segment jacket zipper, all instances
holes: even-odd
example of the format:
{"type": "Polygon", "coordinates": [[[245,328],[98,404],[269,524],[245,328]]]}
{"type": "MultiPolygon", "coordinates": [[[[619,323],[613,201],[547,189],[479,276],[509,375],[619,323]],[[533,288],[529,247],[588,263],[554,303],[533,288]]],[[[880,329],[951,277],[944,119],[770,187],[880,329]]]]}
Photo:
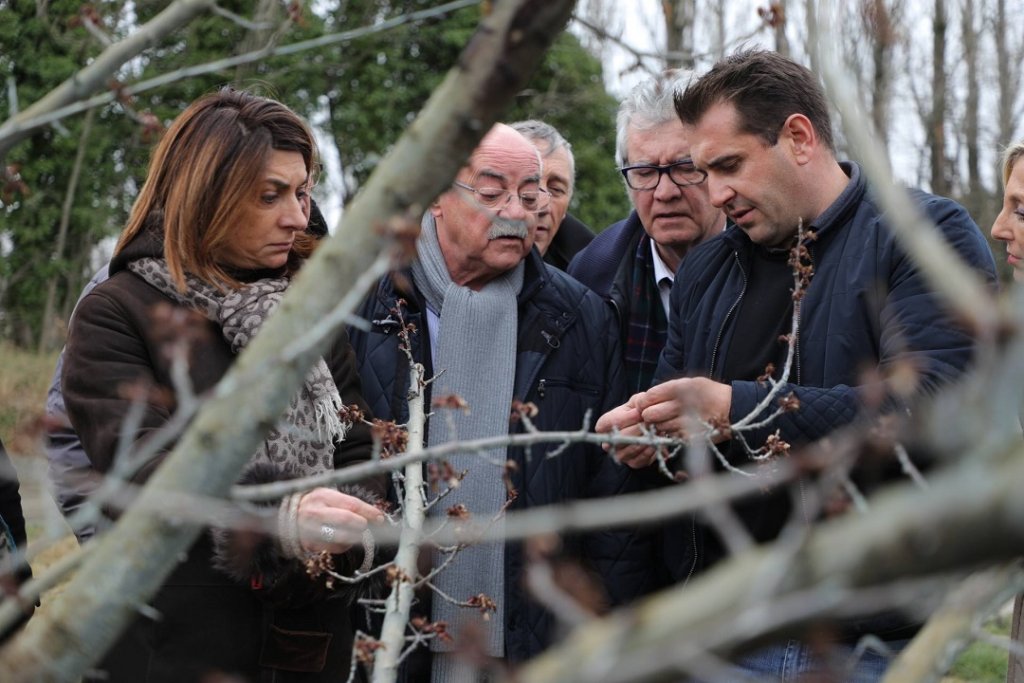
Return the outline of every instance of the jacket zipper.
{"type": "MultiPolygon", "coordinates": [[[[725,328],[729,320],[740,304],[746,292],[748,281],[746,273],[739,259],[738,253],[734,251],[733,256],[736,261],[743,279],[743,286],[739,295],[727,313],[718,334],[713,348],[709,374],[714,378],[714,370],[718,353],[724,333],[725,328]]],[[[693,575],[696,569],[698,557],[698,551],[697,532],[695,516],[691,516],[691,541],[693,549],[693,560],[689,571],[683,582],[684,587],[693,575]]]]}
{"type": "Polygon", "coordinates": [[[745,271],[740,261],[738,253],[734,250],[733,255],[736,261],[743,279],[743,286],[738,297],[728,311],[717,336],[712,352],[712,357],[709,372],[712,378],[715,376],[715,367],[718,353],[724,333],[725,328],[729,320],[740,304],[745,294],[748,283],[748,279],[745,271]]]}
{"type": "MultiPolygon", "coordinates": [[[[794,308],[794,315],[797,323],[796,327],[797,329],[796,338],[793,342],[795,346],[794,350],[796,375],[796,386],[802,385],[802,367],[800,349],[800,330],[802,330],[802,320],[798,314],[796,308],[794,308]]],[[[807,503],[805,481],[801,476],[798,480],[802,510],[805,523],[809,528],[811,522],[807,503]]],[[[812,266],[814,261],[810,246],[808,246],[808,253],[812,266]]],[[[804,292],[804,297],[806,297],[806,288],[804,292]]],[[[801,301],[801,310],[803,301],[801,301]]],[[[807,283],[809,288],[810,282],[807,283]]]]}

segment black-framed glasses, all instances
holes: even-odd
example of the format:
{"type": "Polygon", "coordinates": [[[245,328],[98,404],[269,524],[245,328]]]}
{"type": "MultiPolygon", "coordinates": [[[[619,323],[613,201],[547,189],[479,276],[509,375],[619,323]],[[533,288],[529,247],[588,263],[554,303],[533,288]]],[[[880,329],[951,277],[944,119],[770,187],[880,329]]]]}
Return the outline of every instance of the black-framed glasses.
{"type": "Polygon", "coordinates": [[[531,213],[537,213],[548,208],[550,201],[550,195],[543,189],[529,190],[514,192],[495,186],[487,186],[476,188],[459,181],[453,181],[453,185],[462,189],[472,192],[478,202],[482,207],[495,211],[499,211],[507,207],[515,196],[524,210],[531,213]]]}
{"type": "Polygon", "coordinates": [[[691,159],[687,159],[662,166],[646,164],[623,167],[619,169],[630,189],[642,191],[653,190],[659,183],[662,175],[667,173],[670,179],[679,187],[684,187],[701,184],[707,179],[707,172],[696,168],[691,159]]]}

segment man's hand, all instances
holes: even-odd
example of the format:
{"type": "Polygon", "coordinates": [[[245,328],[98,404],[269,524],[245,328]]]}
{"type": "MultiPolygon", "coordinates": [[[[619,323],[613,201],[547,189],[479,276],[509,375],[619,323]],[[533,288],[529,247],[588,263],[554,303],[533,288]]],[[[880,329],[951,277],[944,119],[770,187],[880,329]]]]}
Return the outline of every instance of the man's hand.
{"type": "MultiPolygon", "coordinates": [[[[635,397],[636,407],[640,409],[642,422],[653,426],[658,432],[682,438],[688,437],[688,423],[695,417],[706,423],[715,424],[727,423],[731,406],[731,385],[721,383],[705,378],[682,378],[664,382],[635,397]]],[[[726,440],[724,436],[715,436],[715,442],[726,440]]]]}
{"type": "MultiPolygon", "coordinates": [[[[606,413],[600,417],[595,426],[595,432],[600,433],[610,433],[615,429],[619,435],[628,436],[643,436],[643,426],[640,411],[637,404],[638,399],[644,394],[636,394],[626,403],[606,413]]],[[[614,446],[606,444],[602,447],[607,451],[612,451],[613,455],[621,462],[635,469],[640,469],[649,465],[654,461],[655,451],[651,446],[636,445],[614,446]]]]}

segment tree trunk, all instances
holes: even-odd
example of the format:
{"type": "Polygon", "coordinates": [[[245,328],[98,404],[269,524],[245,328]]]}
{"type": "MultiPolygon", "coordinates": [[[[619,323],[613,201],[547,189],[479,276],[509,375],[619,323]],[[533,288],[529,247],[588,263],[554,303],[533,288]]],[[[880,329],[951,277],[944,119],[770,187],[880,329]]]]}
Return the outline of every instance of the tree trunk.
{"type": "MultiPolygon", "coordinates": [[[[252,20],[257,26],[250,29],[239,45],[237,54],[243,54],[265,47],[272,39],[275,28],[274,24],[280,21],[282,3],[277,0],[260,0],[254,12],[252,20]]],[[[242,82],[254,75],[256,64],[246,64],[237,66],[235,77],[237,81],[242,82]]]]}
{"type": "Polygon", "coordinates": [[[662,7],[666,31],[666,40],[667,54],[665,62],[667,68],[680,68],[691,69],[695,68],[695,47],[694,36],[696,13],[696,0],[663,0],[662,7]]]}
{"type": "Polygon", "coordinates": [[[862,22],[871,46],[871,90],[872,94],[871,109],[871,119],[880,142],[887,148],[889,131],[889,107],[892,79],[893,52],[896,42],[897,31],[894,25],[894,13],[885,0],[865,0],[862,9],[862,22]]]}
{"type": "MultiPolygon", "coordinates": [[[[58,265],[63,259],[75,196],[83,165],[95,113],[95,109],[89,109],[86,115],[62,208],[57,237],[51,262],[58,265]]],[[[61,278],[59,273],[54,272],[49,279],[41,327],[38,350],[41,353],[57,347],[56,330],[57,317],[55,313],[58,283],[61,278]]],[[[70,281],[65,277],[65,285],[70,281]]]]}
{"type": "Polygon", "coordinates": [[[809,65],[812,72],[819,73],[819,67],[817,51],[811,47],[813,41],[819,40],[818,18],[817,14],[818,10],[818,4],[817,0],[805,0],[805,13],[806,39],[808,47],[807,51],[809,55],[809,65]]]}
{"type": "Polygon", "coordinates": [[[789,57],[791,53],[790,45],[786,33],[786,27],[787,19],[785,5],[785,0],[777,0],[773,4],[775,13],[775,17],[773,23],[773,32],[776,52],[783,56],[789,57]]]}
{"type": "MultiPolygon", "coordinates": [[[[352,292],[367,263],[392,244],[379,228],[393,216],[414,216],[417,225],[421,212],[444,188],[527,79],[570,17],[573,0],[510,0],[497,3],[468,43],[458,63],[434,93],[418,117],[379,166],[347,212],[343,233],[325,242],[303,268],[277,310],[241,354],[128,511],[102,539],[59,598],[50,603],[31,633],[23,632],[0,651],[0,681],[19,682],[75,679],[100,659],[176,565],[179,558],[201,533],[203,527],[167,518],[160,501],[169,494],[221,498],[227,494],[241,470],[300,385],[305,372],[331,341],[325,337],[288,353],[282,351],[295,342],[295,330],[311,329],[337,307],[340,294],[352,292]],[[429,173],[410,174],[408,169],[432,169],[429,173]]],[[[354,308],[359,297],[351,293],[343,298],[354,308]]],[[[0,609],[19,609],[8,599],[0,609]]]]}
{"type": "Polygon", "coordinates": [[[1018,43],[1011,42],[1013,36],[1020,37],[1020,16],[1007,17],[1006,0],[996,0],[996,10],[993,22],[993,31],[995,40],[998,93],[997,105],[998,119],[996,123],[998,148],[1002,149],[1013,142],[1019,123],[1016,115],[1015,106],[1020,93],[1021,75],[1024,68],[1021,62],[1024,57],[1024,40],[1018,43]]]}
{"type": "Polygon", "coordinates": [[[934,0],[934,10],[932,40],[932,79],[931,110],[928,119],[926,137],[930,155],[930,183],[932,193],[948,197],[950,189],[947,171],[945,130],[947,105],[947,80],[945,60],[945,49],[948,23],[945,0],[934,0]]]}
{"type": "Polygon", "coordinates": [[[967,76],[964,112],[963,134],[967,155],[967,181],[962,203],[980,226],[989,226],[994,218],[991,207],[994,199],[987,194],[981,180],[979,107],[980,103],[980,78],[978,58],[979,30],[975,28],[976,10],[975,0],[963,0],[961,4],[961,39],[963,47],[963,55],[967,76]]]}

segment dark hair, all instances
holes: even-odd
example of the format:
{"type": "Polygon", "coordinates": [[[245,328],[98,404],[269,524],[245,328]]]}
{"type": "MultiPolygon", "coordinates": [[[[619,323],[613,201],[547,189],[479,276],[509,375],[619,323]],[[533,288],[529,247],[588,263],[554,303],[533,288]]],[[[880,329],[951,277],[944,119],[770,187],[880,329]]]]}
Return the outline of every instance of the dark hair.
{"type": "Polygon", "coordinates": [[[800,113],[809,119],[819,138],[830,150],[835,151],[828,102],[819,81],[809,69],[774,52],[758,50],[736,52],[716,63],[709,72],[694,82],[675,98],[676,113],[685,124],[696,125],[712,106],[724,102],[731,103],[737,111],[741,132],[758,136],[769,146],[777,144],[782,125],[791,114],[800,113]]]}
{"type": "MultiPolygon", "coordinates": [[[[165,257],[169,270],[181,290],[185,288],[184,273],[188,272],[216,286],[239,287],[240,283],[225,269],[220,259],[238,224],[241,213],[263,171],[272,150],[300,152],[312,181],[317,165],[317,148],[312,132],[300,117],[280,102],[235,89],[225,88],[194,101],[174,120],[153,151],[146,180],[114,252],[120,252],[147,224],[147,216],[162,217],[165,257]]],[[[301,232],[296,239],[288,260],[288,271],[292,273],[315,248],[315,238],[301,232]]]]}

